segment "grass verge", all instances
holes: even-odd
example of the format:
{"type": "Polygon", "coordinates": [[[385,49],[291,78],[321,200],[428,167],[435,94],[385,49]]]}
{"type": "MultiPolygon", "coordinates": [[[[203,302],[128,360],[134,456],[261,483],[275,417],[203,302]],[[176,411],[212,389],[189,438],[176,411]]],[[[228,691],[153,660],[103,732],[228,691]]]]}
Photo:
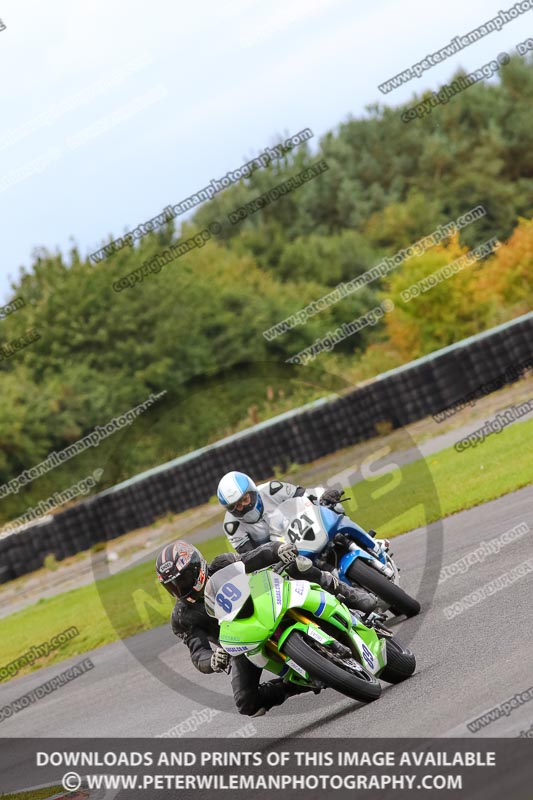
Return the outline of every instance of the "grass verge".
{"type": "Polygon", "coordinates": [[[5,794],[0,793],[0,800],[45,800],[58,794],[63,790],[61,785],[27,791],[5,794]]]}
{"type": "MultiPolygon", "coordinates": [[[[510,426],[477,446],[460,453],[450,448],[398,469],[394,490],[383,492],[383,485],[391,482],[391,476],[372,478],[349,489],[352,499],[345,509],[364,527],[377,529],[380,535],[393,536],[499,497],[533,482],[533,461],[530,447],[523,445],[533,440],[533,420],[510,426]],[[435,501],[428,500],[428,469],[436,490],[435,501]]],[[[171,598],[155,579],[153,563],[149,561],[92,584],[46,599],[0,620],[0,639],[2,643],[2,667],[20,657],[34,645],[45,641],[74,624],[81,634],[33,665],[25,665],[17,672],[19,676],[168,622],[172,606],[171,598]],[[111,609],[112,622],[106,609],[111,609]]],[[[202,551],[208,560],[228,548],[226,538],[221,536],[202,543],[202,551]]]]}
{"type": "Polygon", "coordinates": [[[382,486],[391,480],[390,476],[366,480],[348,490],[353,500],[345,505],[346,511],[364,527],[378,530],[379,535],[391,537],[430,523],[458,512],[482,504],[525,486],[533,482],[533,461],[531,454],[533,439],[533,420],[514,424],[497,434],[493,434],[475,447],[458,452],[452,447],[411,463],[397,470],[397,486],[388,493],[383,493],[382,486]],[[433,481],[437,496],[433,502],[428,491],[428,477],[433,481]]]}
{"type": "MultiPolygon", "coordinates": [[[[34,663],[22,666],[18,671],[16,677],[85,653],[101,646],[168,622],[173,605],[171,597],[156,579],[153,560],[150,560],[88,585],[59,594],[51,598],[41,599],[37,603],[0,620],[0,638],[2,642],[0,670],[30,651],[32,647],[48,640],[72,626],[77,626],[79,635],[34,663]]],[[[202,551],[208,560],[228,548],[226,536],[219,536],[202,544],[202,551]]],[[[2,683],[8,682],[9,678],[3,678],[2,683]]]]}

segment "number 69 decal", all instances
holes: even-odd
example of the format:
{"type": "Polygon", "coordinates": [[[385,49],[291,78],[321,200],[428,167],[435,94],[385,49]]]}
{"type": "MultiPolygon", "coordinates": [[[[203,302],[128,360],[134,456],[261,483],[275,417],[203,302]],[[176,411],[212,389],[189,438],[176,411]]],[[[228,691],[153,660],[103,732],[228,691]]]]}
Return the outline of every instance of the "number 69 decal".
{"type": "Polygon", "coordinates": [[[217,594],[216,599],[217,604],[227,613],[231,613],[233,605],[232,604],[240,598],[242,593],[240,591],[234,584],[228,582],[222,586],[221,591],[217,594]]]}

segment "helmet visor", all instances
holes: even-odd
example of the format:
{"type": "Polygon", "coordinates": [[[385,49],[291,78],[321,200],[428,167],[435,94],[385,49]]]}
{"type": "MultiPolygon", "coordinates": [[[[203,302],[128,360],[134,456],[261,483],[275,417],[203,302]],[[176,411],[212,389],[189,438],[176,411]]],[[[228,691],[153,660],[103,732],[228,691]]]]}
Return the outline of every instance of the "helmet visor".
{"type": "Polygon", "coordinates": [[[178,575],[167,578],[163,578],[163,585],[167,588],[178,598],[185,598],[189,596],[198,580],[201,567],[200,563],[197,562],[188,564],[178,575]]]}
{"type": "Polygon", "coordinates": [[[257,500],[257,491],[248,491],[235,503],[227,506],[227,510],[235,516],[235,517],[240,518],[250,511],[255,507],[257,500]]]}

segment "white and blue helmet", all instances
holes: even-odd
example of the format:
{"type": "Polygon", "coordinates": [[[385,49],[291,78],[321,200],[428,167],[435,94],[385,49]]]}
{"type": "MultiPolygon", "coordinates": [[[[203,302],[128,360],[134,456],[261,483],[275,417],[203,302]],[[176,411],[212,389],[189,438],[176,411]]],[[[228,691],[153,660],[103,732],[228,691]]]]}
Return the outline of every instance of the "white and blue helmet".
{"type": "Polygon", "coordinates": [[[259,521],[263,514],[264,508],[262,499],[255,483],[248,475],[237,471],[230,471],[223,476],[218,485],[217,496],[221,505],[235,517],[251,524],[259,521]],[[241,503],[246,494],[250,496],[245,505],[241,503]],[[237,505],[243,506],[237,509],[237,505]]]}

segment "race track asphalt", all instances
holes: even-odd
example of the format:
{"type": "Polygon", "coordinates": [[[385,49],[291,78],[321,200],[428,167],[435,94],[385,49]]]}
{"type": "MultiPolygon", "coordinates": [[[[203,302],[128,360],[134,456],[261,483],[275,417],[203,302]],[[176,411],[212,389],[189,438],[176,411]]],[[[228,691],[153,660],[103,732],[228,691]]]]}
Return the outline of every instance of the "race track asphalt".
{"type": "Polygon", "coordinates": [[[437,525],[426,531],[413,531],[394,540],[392,549],[402,569],[402,585],[422,601],[421,616],[394,624],[396,636],[411,647],[417,658],[417,673],[401,685],[385,685],[381,698],[367,707],[346,699],[329,688],[317,696],[311,694],[293,698],[264,716],[252,719],[240,716],[233,708],[229,679],[226,674],[203,676],[192,667],[186,647],[174,639],[169,626],[160,627],[122,642],[116,642],[87,654],[10,682],[1,688],[1,708],[86,657],[92,659],[94,669],[0,722],[1,737],[115,737],[158,736],[176,726],[182,726],[174,735],[226,737],[239,731],[257,736],[292,737],[370,737],[517,736],[533,724],[533,702],[525,702],[474,734],[466,723],[533,685],[533,644],[531,634],[531,612],[533,597],[532,573],[526,574],[449,620],[443,610],[492,580],[516,568],[533,555],[533,487],[526,488],[444,520],[442,564],[436,546],[434,562],[426,566],[426,542],[438,534],[437,525]],[[532,529],[494,554],[436,585],[441,566],[451,564],[486,542],[525,521],[532,529]],[[419,589],[424,571],[426,585],[421,595],[419,589]],[[199,716],[203,708],[217,709],[199,716]]]}

